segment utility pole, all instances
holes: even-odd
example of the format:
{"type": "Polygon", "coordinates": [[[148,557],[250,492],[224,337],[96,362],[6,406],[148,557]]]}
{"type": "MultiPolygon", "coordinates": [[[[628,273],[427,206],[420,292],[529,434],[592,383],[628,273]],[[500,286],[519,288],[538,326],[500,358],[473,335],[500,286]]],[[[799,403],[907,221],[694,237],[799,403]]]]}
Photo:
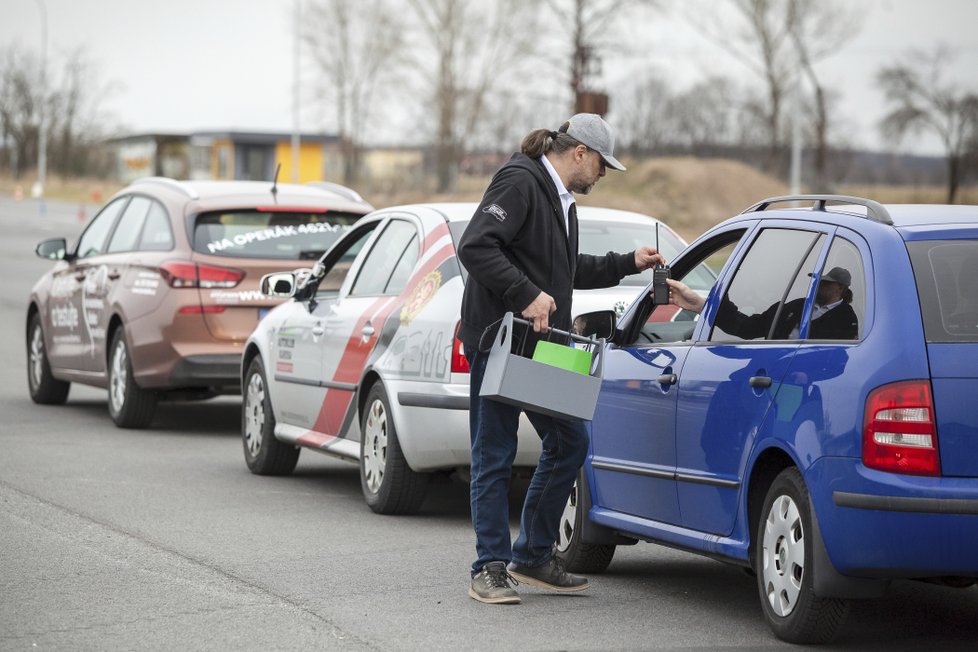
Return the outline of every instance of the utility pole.
{"type": "Polygon", "coordinates": [[[300,114],[299,110],[300,100],[300,34],[301,22],[300,18],[301,0],[294,0],[294,31],[293,66],[293,126],[291,138],[292,183],[299,183],[300,121],[300,114]]]}
{"type": "Polygon", "coordinates": [[[36,0],[40,9],[42,32],[41,67],[40,74],[40,90],[41,100],[39,106],[38,164],[38,178],[32,190],[32,196],[37,197],[43,197],[46,180],[47,154],[47,129],[45,107],[47,101],[46,86],[47,29],[47,11],[43,0],[36,0]]]}

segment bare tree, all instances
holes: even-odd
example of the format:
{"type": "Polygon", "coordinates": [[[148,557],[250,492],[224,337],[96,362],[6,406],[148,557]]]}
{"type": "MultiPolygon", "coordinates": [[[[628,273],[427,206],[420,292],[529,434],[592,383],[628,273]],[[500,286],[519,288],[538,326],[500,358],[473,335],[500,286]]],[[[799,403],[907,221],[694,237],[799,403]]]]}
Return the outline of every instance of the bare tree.
{"type": "Polygon", "coordinates": [[[458,167],[466,149],[466,137],[475,132],[485,113],[490,96],[500,83],[511,84],[517,76],[521,61],[533,52],[537,36],[532,26],[534,14],[532,5],[521,0],[498,0],[488,3],[471,0],[410,0],[410,5],[417,19],[422,35],[433,47],[436,60],[432,63],[418,61],[417,66],[427,80],[436,118],[435,142],[435,162],[438,192],[450,192],[456,187],[458,167]]]}
{"type": "Polygon", "coordinates": [[[954,203],[962,175],[961,165],[969,144],[978,130],[978,95],[973,91],[965,91],[943,79],[943,72],[950,55],[946,49],[939,48],[931,53],[913,52],[907,56],[905,62],[882,68],[877,75],[877,81],[890,105],[890,110],[879,123],[883,136],[900,141],[909,133],[932,132],[939,137],[944,149],[947,168],[947,203],[954,203]]]}
{"type": "Polygon", "coordinates": [[[842,6],[832,0],[823,0],[817,3],[800,0],[791,0],[789,4],[788,28],[801,69],[812,88],[813,108],[812,132],[815,144],[813,190],[817,192],[827,191],[828,138],[830,117],[827,94],[815,69],[815,63],[837,51],[842,44],[853,37],[859,30],[863,16],[855,12],[850,5],[842,6]]]}
{"type": "Polygon", "coordinates": [[[101,110],[101,103],[114,91],[114,85],[101,83],[97,68],[90,61],[84,49],[79,48],[56,58],[52,65],[56,73],[48,76],[47,93],[41,93],[39,59],[31,52],[12,46],[0,53],[0,141],[4,146],[4,156],[0,161],[18,177],[37,164],[40,109],[42,102],[48,133],[52,135],[47,147],[52,168],[63,175],[98,174],[104,171],[93,166],[102,142],[112,128],[112,119],[101,110]],[[62,69],[57,69],[57,59],[63,60],[62,69]]]}
{"type": "Polygon", "coordinates": [[[754,112],[747,108],[741,96],[741,91],[729,78],[711,77],[697,84],[674,98],[670,106],[670,112],[673,116],[675,132],[674,137],[676,143],[687,147],[694,155],[710,149],[740,145],[751,140],[751,132],[746,125],[757,123],[751,119],[754,112]]]}
{"type": "Polygon", "coordinates": [[[594,103],[593,89],[594,77],[600,74],[601,52],[622,50],[619,27],[637,14],[636,10],[652,8],[659,4],[657,0],[545,0],[550,12],[545,22],[554,22],[562,27],[562,39],[569,37],[570,52],[563,51],[555,64],[562,69],[569,58],[569,87],[571,95],[571,107],[574,112],[589,111],[603,112],[607,107],[594,103]]]}
{"type": "Polygon", "coordinates": [[[42,99],[39,92],[40,66],[38,59],[31,53],[24,52],[12,45],[2,53],[0,60],[0,131],[6,151],[6,163],[12,170],[15,177],[20,178],[24,171],[34,165],[37,160],[37,138],[39,123],[39,109],[42,99]]]}
{"type": "Polygon", "coordinates": [[[116,127],[113,120],[102,108],[102,103],[121,87],[115,82],[103,82],[97,68],[84,48],[79,47],[68,52],[64,60],[64,66],[49,99],[49,105],[45,112],[49,120],[51,158],[54,169],[64,176],[100,173],[100,144],[116,127]]]}
{"type": "Polygon", "coordinates": [[[766,167],[772,171],[778,168],[784,152],[784,133],[782,117],[796,69],[796,58],[792,50],[790,23],[794,14],[793,5],[796,0],[730,0],[728,7],[732,10],[732,16],[717,8],[717,3],[712,0],[685,8],[684,16],[712,43],[717,44],[762,81],[765,88],[765,100],[745,103],[745,110],[754,112],[764,123],[764,137],[768,151],[766,167]]]}
{"type": "Polygon", "coordinates": [[[642,81],[624,92],[622,107],[616,115],[620,142],[624,149],[636,154],[650,152],[662,146],[669,139],[675,137],[676,130],[673,95],[668,83],[657,71],[650,70],[642,81]]]}
{"type": "Polygon", "coordinates": [[[303,21],[302,38],[309,48],[316,66],[323,76],[318,93],[332,101],[335,110],[337,127],[344,153],[344,183],[355,186],[359,180],[365,128],[371,120],[378,89],[383,81],[396,71],[399,61],[396,57],[404,42],[403,27],[396,17],[396,7],[386,0],[314,0],[309,5],[303,21]]]}

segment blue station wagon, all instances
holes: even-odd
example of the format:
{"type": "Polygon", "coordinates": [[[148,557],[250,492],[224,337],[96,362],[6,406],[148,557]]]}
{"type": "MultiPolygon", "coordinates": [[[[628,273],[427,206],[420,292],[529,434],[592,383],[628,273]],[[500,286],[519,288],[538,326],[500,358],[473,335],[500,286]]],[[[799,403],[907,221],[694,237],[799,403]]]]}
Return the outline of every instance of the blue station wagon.
{"type": "Polygon", "coordinates": [[[721,271],[699,314],[689,311],[665,321],[656,315],[676,306],[654,306],[650,292],[637,299],[615,324],[611,313],[591,313],[588,325],[603,321],[611,340],[605,353],[602,387],[591,429],[591,449],[563,519],[557,553],[577,572],[601,572],[610,562],[616,546],[644,540],[684,549],[743,566],[756,576],[764,617],[778,637],[798,644],[830,641],[847,615],[850,599],[880,596],[890,580],[908,577],[968,588],[978,576],[978,206],[884,205],[861,198],[810,195],[767,199],[704,234],[672,262],[672,276],[680,281],[704,262],[721,271]],[[840,329],[826,329],[818,294],[824,282],[836,282],[846,290],[840,329]]]}

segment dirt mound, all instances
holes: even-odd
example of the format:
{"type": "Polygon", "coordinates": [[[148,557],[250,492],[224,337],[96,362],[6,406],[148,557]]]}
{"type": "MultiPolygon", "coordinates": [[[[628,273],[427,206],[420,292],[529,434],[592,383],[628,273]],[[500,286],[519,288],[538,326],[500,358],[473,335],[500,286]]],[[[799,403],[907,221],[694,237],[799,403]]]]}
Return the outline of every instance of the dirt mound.
{"type": "Polygon", "coordinates": [[[721,221],[736,214],[763,198],[787,194],[787,188],[785,184],[745,164],[731,160],[684,157],[625,162],[629,169],[624,173],[611,172],[600,183],[593,196],[579,198],[582,204],[599,205],[647,213],[663,220],[690,240],[721,221]]]}

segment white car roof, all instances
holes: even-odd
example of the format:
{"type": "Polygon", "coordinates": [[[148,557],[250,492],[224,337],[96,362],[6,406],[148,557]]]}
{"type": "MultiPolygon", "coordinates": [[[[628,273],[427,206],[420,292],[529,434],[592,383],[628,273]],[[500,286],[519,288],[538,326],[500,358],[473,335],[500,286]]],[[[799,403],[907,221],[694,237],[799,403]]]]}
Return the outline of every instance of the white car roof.
{"type": "MultiPolygon", "coordinates": [[[[416,212],[426,209],[440,212],[449,222],[467,221],[471,218],[479,204],[475,202],[442,202],[397,206],[383,209],[387,211],[399,210],[403,211],[416,212]]],[[[658,219],[648,215],[630,211],[608,208],[588,206],[579,206],[578,211],[579,218],[586,220],[611,220],[622,223],[629,223],[645,225],[659,221],[658,219]]]]}

